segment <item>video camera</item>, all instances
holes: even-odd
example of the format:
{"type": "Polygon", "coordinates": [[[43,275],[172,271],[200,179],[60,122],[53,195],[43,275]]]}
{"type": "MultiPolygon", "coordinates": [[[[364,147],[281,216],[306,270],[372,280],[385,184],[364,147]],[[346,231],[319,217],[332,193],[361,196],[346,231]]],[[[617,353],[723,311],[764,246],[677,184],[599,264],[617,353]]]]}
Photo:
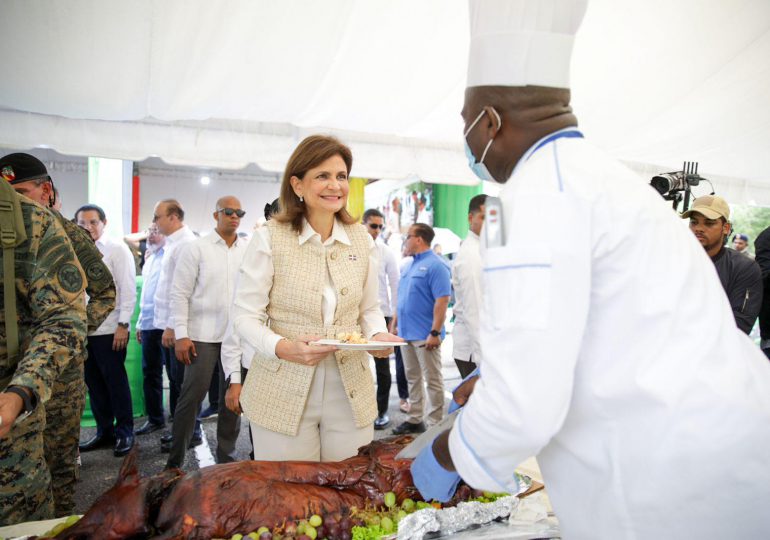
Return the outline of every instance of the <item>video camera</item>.
{"type": "Polygon", "coordinates": [[[684,162],[682,170],[678,171],[659,174],[651,178],[650,185],[658,191],[665,200],[672,201],[674,210],[676,211],[679,203],[684,201],[682,212],[686,212],[690,204],[691,186],[697,186],[702,180],[711,184],[709,180],[698,175],[698,162],[684,162]]]}

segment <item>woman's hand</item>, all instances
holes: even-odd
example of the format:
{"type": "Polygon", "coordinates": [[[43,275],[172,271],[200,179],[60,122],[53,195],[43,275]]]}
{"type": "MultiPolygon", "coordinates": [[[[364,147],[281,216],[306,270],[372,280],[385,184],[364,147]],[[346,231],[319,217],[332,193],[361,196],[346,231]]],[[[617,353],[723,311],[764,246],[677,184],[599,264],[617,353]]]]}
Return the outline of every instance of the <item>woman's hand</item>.
{"type": "Polygon", "coordinates": [[[280,340],[276,346],[275,354],[281,359],[303,365],[314,366],[318,364],[328,355],[338,350],[337,347],[328,345],[309,345],[310,342],[317,341],[322,338],[316,336],[301,336],[294,340],[285,339],[280,340]]]}
{"type": "Polygon", "coordinates": [[[228,388],[226,392],[225,401],[226,407],[234,413],[240,415],[242,411],[241,409],[239,400],[242,388],[242,385],[237,383],[231,383],[228,388]]]}
{"type": "MultiPolygon", "coordinates": [[[[381,332],[372,336],[371,341],[389,342],[398,343],[405,343],[404,339],[396,335],[389,333],[385,332],[381,332]]],[[[394,351],[393,347],[388,349],[366,351],[373,356],[377,358],[388,358],[394,351]]]]}

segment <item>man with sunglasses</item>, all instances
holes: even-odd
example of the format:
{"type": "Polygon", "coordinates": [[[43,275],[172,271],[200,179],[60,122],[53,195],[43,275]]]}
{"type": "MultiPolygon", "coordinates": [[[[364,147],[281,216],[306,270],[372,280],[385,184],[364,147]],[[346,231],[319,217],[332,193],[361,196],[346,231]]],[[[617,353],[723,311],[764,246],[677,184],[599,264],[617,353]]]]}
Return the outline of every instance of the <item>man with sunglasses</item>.
{"type": "MultiPolygon", "coordinates": [[[[220,360],[222,345],[228,324],[236,279],[246,248],[246,241],[237,235],[241,219],[245,214],[238,199],[232,196],[226,196],[219,199],[212,215],[217,225],[213,232],[190,243],[181,252],[176,266],[173,285],[170,295],[170,306],[175,338],[175,354],[177,361],[185,366],[181,390],[175,413],[167,468],[181,467],[184,462],[185,452],[193,438],[199,409],[208,390],[215,369],[219,373],[220,395],[224,397],[224,377],[220,360]]],[[[218,439],[217,462],[229,461],[239,426],[239,416],[224,406],[224,400],[220,400],[217,431],[218,439]]]]}
{"type": "MultiPolygon", "coordinates": [[[[397,292],[399,280],[399,268],[393,251],[383,242],[379,238],[384,228],[384,216],[378,209],[368,209],[363,216],[363,223],[374,240],[379,252],[379,291],[380,307],[387,325],[389,326],[397,305],[397,292]]],[[[375,363],[377,383],[377,396],[378,416],[374,423],[374,429],[379,430],[385,429],[390,423],[390,419],[387,413],[392,380],[391,375],[389,358],[375,358],[375,363]]],[[[402,400],[408,399],[408,389],[402,362],[399,369],[399,364],[397,355],[397,381],[399,396],[402,400]]],[[[399,348],[395,348],[398,356],[400,352],[399,348]]]]}

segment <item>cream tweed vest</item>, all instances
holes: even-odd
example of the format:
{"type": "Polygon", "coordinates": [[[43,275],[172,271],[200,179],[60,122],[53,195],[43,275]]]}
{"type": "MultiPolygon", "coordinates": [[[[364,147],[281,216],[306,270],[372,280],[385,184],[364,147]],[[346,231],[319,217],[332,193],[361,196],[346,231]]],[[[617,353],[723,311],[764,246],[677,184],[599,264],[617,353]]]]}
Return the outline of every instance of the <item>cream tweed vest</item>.
{"type": "MultiPolygon", "coordinates": [[[[271,220],[267,224],[270,230],[274,273],[267,311],[270,328],[278,334],[290,339],[303,335],[317,335],[334,339],[339,332],[361,331],[358,323],[362,293],[369,266],[370,237],[362,225],[342,225],[351,242],[350,246],[337,242],[324,248],[309,242],[299,245],[298,235],[289,225],[271,220]],[[326,281],[328,267],[337,296],[337,303],[333,325],[324,326],[322,318],[322,296],[326,281]]],[[[316,366],[306,366],[257,354],[253,359],[241,396],[241,404],[245,415],[252,422],[269,430],[292,436],[297,433],[316,366]]],[[[374,385],[366,353],[362,351],[341,350],[335,353],[345,391],[352,409],[356,427],[363,427],[373,422],[377,415],[374,385]]]]}

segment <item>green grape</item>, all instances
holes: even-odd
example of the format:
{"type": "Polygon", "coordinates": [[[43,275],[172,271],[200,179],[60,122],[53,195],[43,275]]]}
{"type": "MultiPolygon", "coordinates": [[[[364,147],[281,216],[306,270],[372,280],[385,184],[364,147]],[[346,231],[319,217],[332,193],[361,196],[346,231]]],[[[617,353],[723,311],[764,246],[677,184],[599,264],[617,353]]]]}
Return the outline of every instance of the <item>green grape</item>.
{"type": "Polygon", "coordinates": [[[314,527],[316,527],[320,526],[323,522],[323,520],[321,516],[317,514],[315,514],[309,518],[309,524],[313,526],[314,527]]]}
{"type": "Polygon", "coordinates": [[[394,492],[390,491],[385,494],[384,498],[384,502],[387,507],[390,508],[394,507],[396,503],[396,496],[394,492]]]}
{"type": "Polygon", "coordinates": [[[394,525],[393,521],[388,517],[386,516],[381,519],[380,525],[385,532],[387,533],[391,533],[394,529],[394,525]]]}
{"type": "Polygon", "coordinates": [[[309,537],[313,540],[317,539],[317,532],[316,528],[309,524],[305,526],[305,529],[304,534],[309,537]]]}
{"type": "Polygon", "coordinates": [[[415,508],[415,502],[414,500],[410,498],[405,498],[401,505],[404,511],[411,513],[415,508]]]}
{"type": "Polygon", "coordinates": [[[417,501],[416,506],[417,510],[420,510],[426,508],[430,508],[431,506],[430,504],[424,501],[417,501]]]}
{"type": "Polygon", "coordinates": [[[305,530],[308,525],[308,521],[303,519],[298,523],[297,528],[297,534],[300,535],[305,533],[305,530]]]}
{"type": "Polygon", "coordinates": [[[403,510],[399,510],[396,516],[396,520],[397,522],[401,520],[407,516],[408,515],[406,511],[402,509],[403,510]]]}
{"type": "Polygon", "coordinates": [[[269,528],[265,526],[262,526],[258,528],[256,532],[257,536],[258,536],[265,532],[270,532],[270,530],[269,528]]]}
{"type": "Polygon", "coordinates": [[[243,535],[239,533],[235,533],[237,534],[232,535],[230,539],[231,540],[241,540],[243,539],[243,535]]]}
{"type": "Polygon", "coordinates": [[[247,536],[247,538],[249,538],[253,540],[258,540],[259,536],[260,535],[256,532],[252,531],[247,536]]]}
{"type": "Polygon", "coordinates": [[[76,515],[70,515],[65,521],[65,523],[68,527],[73,525],[79,521],[80,517],[76,515]]]}

